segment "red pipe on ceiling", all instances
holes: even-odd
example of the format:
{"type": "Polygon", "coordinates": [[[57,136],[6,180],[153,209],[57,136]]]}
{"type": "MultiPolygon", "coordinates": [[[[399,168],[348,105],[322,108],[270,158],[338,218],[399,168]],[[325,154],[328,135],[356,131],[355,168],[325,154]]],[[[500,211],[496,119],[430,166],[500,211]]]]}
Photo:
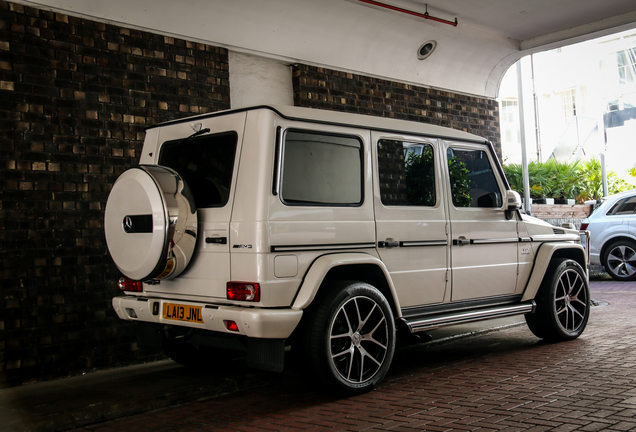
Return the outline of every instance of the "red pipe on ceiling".
{"type": "Polygon", "coordinates": [[[394,6],[372,0],[359,0],[361,2],[380,7],[395,11],[404,13],[418,17],[431,20],[442,23],[447,24],[454,26],[459,25],[456,17],[454,22],[447,20],[430,16],[428,12],[426,12],[423,14],[394,6]]]}

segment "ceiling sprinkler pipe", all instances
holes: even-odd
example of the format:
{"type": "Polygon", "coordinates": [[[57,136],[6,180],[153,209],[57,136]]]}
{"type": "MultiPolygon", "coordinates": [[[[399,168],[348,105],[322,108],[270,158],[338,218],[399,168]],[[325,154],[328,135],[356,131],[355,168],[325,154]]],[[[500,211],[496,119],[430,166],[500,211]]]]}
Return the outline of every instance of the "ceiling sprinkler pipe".
{"type": "Polygon", "coordinates": [[[372,0],[358,0],[371,5],[380,7],[399,12],[434,21],[454,26],[458,26],[458,21],[455,17],[455,21],[451,21],[431,16],[426,11],[424,14],[394,6],[372,0]]]}

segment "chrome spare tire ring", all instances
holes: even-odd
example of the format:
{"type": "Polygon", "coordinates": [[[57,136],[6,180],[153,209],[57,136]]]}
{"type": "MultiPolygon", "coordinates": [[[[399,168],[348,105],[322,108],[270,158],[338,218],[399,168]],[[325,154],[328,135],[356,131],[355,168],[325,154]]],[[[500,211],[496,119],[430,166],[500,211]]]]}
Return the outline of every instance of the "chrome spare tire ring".
{"type": "Polygon", "coordinates": [[[184,271],[193,256],[197,237],[197,211],[186,183],[177,172],[167,167],[142,165],[127,170],[121,174],[111,189],[105,209],[104,226],[107,247],[114,262],[123,275],[133,280],[170,279],[176,277],[184,271]]]}

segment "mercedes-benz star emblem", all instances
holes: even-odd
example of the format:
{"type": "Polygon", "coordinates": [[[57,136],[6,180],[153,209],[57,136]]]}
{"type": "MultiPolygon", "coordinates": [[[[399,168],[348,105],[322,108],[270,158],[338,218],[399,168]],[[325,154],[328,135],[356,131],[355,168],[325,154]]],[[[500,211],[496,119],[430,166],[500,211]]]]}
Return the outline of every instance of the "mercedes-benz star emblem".
{"type": "Polygon", "coordinates": [[[132,229],[132,219],[129,217],[131,216],[125,216],[123,223],[123,228],[126,233],[129,233],[132,229]]]}

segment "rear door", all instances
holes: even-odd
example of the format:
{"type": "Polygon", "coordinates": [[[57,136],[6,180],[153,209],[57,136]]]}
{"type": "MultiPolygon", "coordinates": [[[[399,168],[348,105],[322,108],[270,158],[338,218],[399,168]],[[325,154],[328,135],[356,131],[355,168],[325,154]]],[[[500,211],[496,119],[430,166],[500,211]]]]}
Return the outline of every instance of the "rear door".
{"type": "Polygon", "coordinates": [[[276,155],[278,159],[274,173],[273,195],[270,191],[267,225],[270,257],[273,269],[270,286],[272,304],[288,304],[293,300],[289,295],[295,293],[307,271],[319,256],[330,254],[349,252],[370,254],[375,252],[375,239],[371,179],[371,157],[368,149],[369,134],[367,130],[344,126],[285,119],[278,119],[279,137],[276,155]]]}
{"type": "Polygon", "coordinates": [[[448,202],[452,242],[451,251],[452,283],[452,293],[451,298],[453,302],[514,294],[516,288],[518,257],[517,251],[518,243],[517,222],[515,218],[508,220],[503,209],[503,199],[506,187],[499,173],[493,153],[488,145],[453,142],[445,142],[443,147],[448,175],[450,198],[448,202]]]}
{"type": "Polygon", "coordinates": [[[246,113],[235,113],[231,115],[201,119],[199,126],[190,122],[172,125],[161,129],[158,138],[160,145],[156,163],[173,168],[182,176],[192,192],[198,212],[199,219],[196,248],[193,260],[183,274],[174,280],[164,281],[157,285],[146,286],[145,291],[149,293],[164,293],[173,298],[186,297],[226,298],[226,284],[230,279],[229,226],[232,214],[232,207],[245,124],[246,113]],[[196,129],[203,130],[209,128],[209,132],[192,137],[196,129]]]}
{"type": "Polygon", "coordinates": [[[374,144],[375,178],[374,197],[376,217],[376,226],[379,255],[389,270],[402,308],[443,302],[447,293],[447,273],[449,261],[449,244],[447,232],[447,210],[441,198],[443,186],[439,180],[442,169],[442,160],[437,147],[437,140],[411,136],[374,132],[371,139],[374,144]]]}
{"type": "Polygon", "coordinates": [[[607,216],[611,219],[614,225],[627,224],[627,230],[632,236],[636,237],[636,195],[630,196],[620,200],[607,212],[607,216]]]}

